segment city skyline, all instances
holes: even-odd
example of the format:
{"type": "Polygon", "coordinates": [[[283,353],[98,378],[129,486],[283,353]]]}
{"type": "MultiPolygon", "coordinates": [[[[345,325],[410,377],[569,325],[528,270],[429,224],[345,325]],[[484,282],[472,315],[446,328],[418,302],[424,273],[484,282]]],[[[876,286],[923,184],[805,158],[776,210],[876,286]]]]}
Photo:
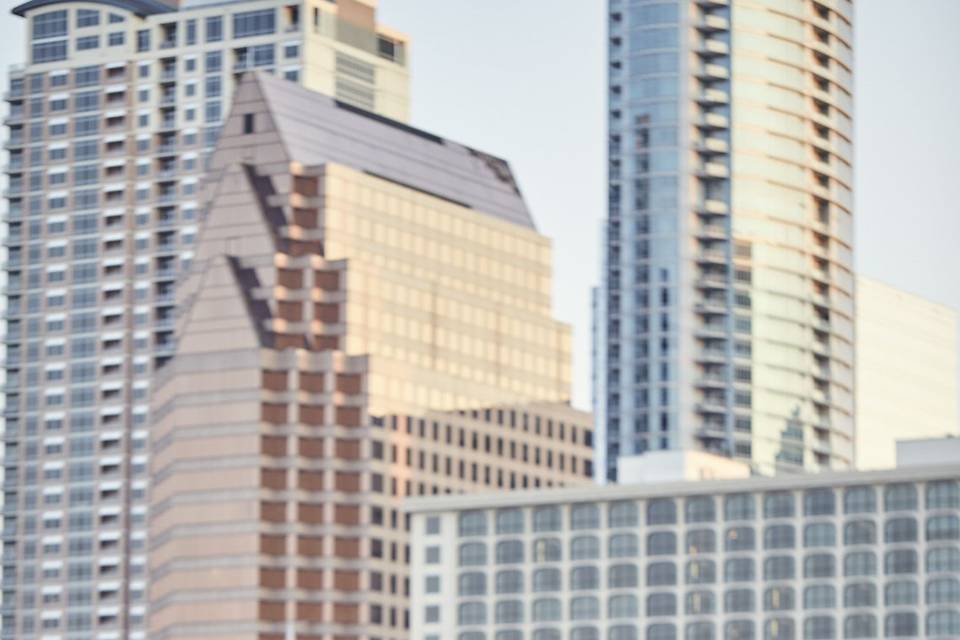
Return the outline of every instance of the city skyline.
{"type": "MultiPolygon", "coordinates": [[[[498,6],[462,0],[381,0],[378,13],[385,22],[416,40],[410,51],[412,123],[512,158],[522,188],[558,256],[555,305],[560,318],[574,325],[574,404],[580,408],[590,407],[590,287],[596,283],[605,187],[605,91],[604,2],[585,10],[580,0],[530,0],[512,8],[512,20],[503,24],[498,6]],[[547,10],[553,15],[551,31],[560,40],[577,42],[575,47],[543,49],[527,39],[547,10]],[[464,47],[461,32],[488,32],[495,27],[501,32],[497,47],[464,47]],[[511,101],[507,118],[498,114],[503,99],[523,92],[524,101],[511,101]],[[538,91],[529,92],[529,75],[539,78],[538,91]],[[558,259],[566,254],[579,257],[573,265],[558,259]],[[469,76],[458,75],[456,69],[469,67],[469,76]],[[583,88],[571,97],[569,85],[583,88]],[[512,63],[523,55],[525,67],[512,63]]],[[[947,274],[960,272],[960,253],[951,250],[949,239],[960,236],[960,216],[950,216],[951,186],[948,160],[960,141],[960,124],[949,115],[949,105],[960,102],[960,86],[942,82],[923,62],[932,58],[960,59],[960,45],[948,27],[960,19],[960,3],[918,0],[905,16],[895,0],[856,3],[855,66],[856,118],[855,172],[856,208],[871,212],[856,218],[857,272],[960,311],[960,283],[947,274]],[[894,132],[904,157],[929,156],[925,171],[908,168],[912,190],[899,187],[894,179],[905,161],[884,152],[883,141],[890,133],[889,122],[911,122],[909,132],[894,132]],[[911,119],[913,95],[938,96],[927,108],[930,117],[911,119]],[[906,197],[919,199],[923,206],[911,207],[911,218],[919,223],[901,228],[901,212],[906,197]],[[890,59],[885,44],[893,39],[909,43],[890,59]],[[887,259],[892,252],[905,252],[903,265],[887,259]]],[[[8,65],[20,62],[24,51],[22,19],[3,11],[0,23],[6,37],[0,45],[0,81],[5,83],[8,65]]]]}

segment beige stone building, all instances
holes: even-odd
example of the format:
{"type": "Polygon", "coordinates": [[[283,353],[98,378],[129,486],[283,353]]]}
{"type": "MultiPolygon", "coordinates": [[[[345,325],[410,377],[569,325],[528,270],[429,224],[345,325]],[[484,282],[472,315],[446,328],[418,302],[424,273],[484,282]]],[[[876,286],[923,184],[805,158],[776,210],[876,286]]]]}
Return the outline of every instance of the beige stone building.
{"type": "Polygon", "coordinates": [[[537,232],[507,162],[353,107],[264,74],[243,78],[212,162],[207,188],[208,202],[191,269],[180,288],[177,351],[156,382],[153,405],[149,570],[151,574],[149,634],[158,639],[405,638],[408,632],[409,540],[400,503],[406,496],[464,492],[482,488],[516,489],[590,484],[592,473],[592,430],[588,415],[569,408],[569,328],[551,318],[551,244],[537,232]]]}
{"type": "Polygon", "coordinates": [[[960,386],[960,366],[958,362],[960,321],[957,311],[864,276],[858,276],[858,303],[856,320],[857,336],[857,415],[862,425],[857,432],[856,460],[859,469],[891,468],[895,465],[896,441],[960,435],[960,415],[958,409],[960,386]]]}

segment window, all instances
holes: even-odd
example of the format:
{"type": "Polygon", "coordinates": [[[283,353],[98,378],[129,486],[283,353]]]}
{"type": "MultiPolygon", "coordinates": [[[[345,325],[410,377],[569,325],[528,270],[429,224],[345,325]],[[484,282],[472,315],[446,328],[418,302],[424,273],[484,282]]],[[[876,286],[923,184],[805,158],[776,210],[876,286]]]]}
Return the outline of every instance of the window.
{"type": "Polygon", "coordinates": [[[713,560],[692,560],[687,563],[686,570],[686,584],[713,584],[716,580],[716,566],[713,560]]]}
{"type": "Polygon", "coordinates": [[[459,551],[459,562],[460,566],[477,566],[486,564],[486,546],[481,543],[465,543],[460,546],[459,551]]]}
{"type": "Polygon", "coordinates": [[[32,59],[33,63],[38,64],[66,60],[67,56],[67,45],[66,41],[54,41],[54,42],[35,43],[32,48],[32,59]]]}
{"type": "Polygon", "coordinates": [[[496,512],[496,532],[499,534],[513,534],[522,533],[524,529],[524,512],[520,509],[502,509],[496,512]]]}
{"type": "Polygon", "coordinates": [[[928,637],[942,637],[957,638],[960,634],[960,612],[953,610],[945,610],[943,611],[936,611],[928,614],[926,622],[926,632],[928,637]]]}
{"type": "Polygon", "coordinates": [[[901,606],[916,605],[918,602],[918,588],[916,583],[911,581],[898,581],[888,583],[885,588],[884,603],[887,606],[901,606]]]}
{"type": "Polygon", "coordinates": [[[911,612],[901,612],[887,615],[884,624],[884,628],[885,637],[890,638],[900,637],[913,638],[918,637],[919,629],[918,618],[916,614],[911,612]]]}
{"type": "Polygon", "coordinates": [[[749,494],[734,494],[726,497],[724,503],[724,512],[725,520],[729,521],[746,520],[752,520],[755,516],[755,502],[753,496],[749,494]]]}
{"type": "Polygon", "coordinates": [[[638,640],[638,633],[637,628],[633,625],[617,625],[609,628],[608,631],[607,640],[638,640]]]}
{"type": "Polygon", "coordinates": [[[460,596],[474,596],[486,594],[486,574],[479,572],[467,572],[460,574],[458,582],[459,588],[458,592],[460,596]]]}
{"type": "Polygon", "coordinates": [[[598,538],[594,536],[581,536],[571,539],[571,560],[583,560],[596,559],[600,557],[600,543],[598,538]]]}
{"type": "Polygon", "coordinates": [[[559,569],[549,568],[544,568],[533,571],[532,583],[534,592],[546,592],[559,591],[561,588],[561,573],[559,569]]]}
{"type": "Polygon", "coordinates": [[[871,487],[863,486],[865,487],[851,487],[847,489],[844,494],[844,511],[846,514],[869,513],[874,513],[876,510],[876,491],[871,487]]]}
{"type": "Polygon", "coordinates": [[[534,541],[533,550],[533,562],[553,562],[562,560],[562,544],[557,538],[542,538],[534,541]]]}
{"type": "Polygon", "coordinates": [[[570,640],[600,640],[600,634],[598,628],[587,626],[579,626],[572,628],[570,636],[570,640]]]}
{"type": "Polygon", "coordinates": [[[599,510],[597,506],[593,504],[576,504],[571,507],[571,529],[591,529],[599,527],[600,518],[599,517],[599,510]]]}
{"type": "Polygon", "coordinates": [[[794,623],[792,619],[783,618],[766,620],[764,627],[764,640],[793,640],[795,631],[794,627],[794,623]]]}
{"type": "Polygon", "coordinates": [[[208,73],[216,73],[222,71],[222,52],[216,51],[212,52],[207,52],[205,56],[205,71],[208,73]]]}
{"type": "Polygon", "coordinates": [[[877,603],[877,593],[875,585],[871,583],[855,583],[847,585],[844,589],[844,606],[849,608],[864,607],[874,607],[877,603]]]}
{"type": "Polygon", "coordinates": [[[275,33],[276,27],[276,13],[275,9],[262,10],[242,12],[235,14],[233,18],[233,32],[234,38],[242,38],[275,33]]]}
{"type": "Polygon", "coordinates": [[[671,532],[659,532],[648,535],[647,550],[648,555],[672,555],[676,553],[677,549],[677,543],[675,534],[671,532]]]}
{"type": "Polygon", "coordinates": [[[927,519],[926,530],[926,540],[929,542],[938,541],[955,540],[960,539],[960,518],[954,515],[942,515],[931,517],[927,519]]]}
{"type": "Polygon", "coordinates": [[[465,511],[460,514],[458,519],[460,536],[471,536],[486,535],[487,531],[487,524],[486,513],[482,511],[465,511]]]}
{"type": "Polygon", "coordinates": [[[137,33],[137,52],[145,52],[150,50],[151,44],[151,35],[149,30],[139,30],[137,33]]]}
{"type": "Polygon", "coordinates": [[[751,612],[755,610],[754,591],[750,589],[733,589],[726,591],[724,598],[724,607],[726,613],[742,613],[751,612]]]}
{"type": "Polygon", "coordinates": [[[804,513],[809,516],[826,515],[833,515],[835,512],[835,496],[833,490],[828,488],[807,490],[804,495],[804,513]]]}
{"type": "Polygon", "coordinates": [[[765,590],[764,597],[764,611],[776,611],[793,610],[795,606],[795,599],[793,587],[773,587],[765,590]]]}
{"type": "Polygon", "coordinates": [[[814,523],[806,526],[804,530],[804,546],[808,548],[813,547],[836,546],[836,532],[833,523],[814,523]]]}
{"type": "Polygon", "coordinates": [[[885,560],[885,575],[908,574],[916,573],[918,569],[918,560],[916,551],[909,549],[903,549],[886,552],[885,560]]]}
{"type": "Polygon", "coordinates": [[[608,511],[608,520],[610,528],[617,527],[631,527],[639,525],[639,511],[636,504],[632,502],[614,502],[609,504],[608,511]]]}
{"type": "Polygon", "coordinates": [[[514,624],[523,622],[523,605],[521,601],[515,600],[498,601],[495,608],[495,622],[499,624],[514,624]]]}
{"type": "Polygon", "coordinates": [[[793,517],[795,512],[794,495],[787,492],[777,492],[775,493],[769,493],[764,496],[764,516],[767,518],[784,518],[793,517]]]}
{"type": "Polygon", "coordinates": [[[833,609],[836,605],[836,592],[833,586],[827,585],[818,585],[807,587],[804,591],[804,609],[833,609]]]}
{"type": "Polygon", "coordinates": [[[496,560],[497,564],[511,564],[522,563],[524,558],[523,547],[523,543],[518,540],[508,540],[497,543],[496,548],[496,560]]]}
{"type": "Polygon", "coordinates": [[[724,578],[726,582],[734,582],[753,581],[755,573],[754,561],[750,558],[732,558],[725,561],[724,570],[724,578]]]}
{"type": "Polygon", "coordinates": [[[804,561],[804,578],[829,578],[834,577],[836,572],[835,559],[833,555],[829,554],[811,554],[806,557],[804,561]]]}
{"type": "Polygon", "coordinates": [[[771,525],[766,528],[764,534],[764,549],[780,549],[793,548],[795,545],[795,535],[793,525],[771,525]]]}
{"type": "Polygon", "coordinates": [[[849,545],[874,544],[877,538],[876,533],[876,525],[871,521],[851,521],[846,524],[844,530],[844,544],[849,545]]]}
{"type": "Polygon", "coordinates": [[[725,551],[753,551],[756,545],[754,528],[749,527],[732,527],[726,530],[725,541],[725,551]]]}
{"type": "Polygon", "coordinates": [[[960,572],[960,549],[953,547],[945,547],[932,549],[927,552],[926,565],[926,569],[928,573],[948,572],[960,572]]]}
{"type": "Polygon", "coordinates": [[[99,36],[85,36],[76,39],[76,49],[79,51],[96,49],[99,48],[99,36]]]}
{"type": "Polygon", "coordinates": [[[37,15],[33,18],[32,29],[32,35],[33,39],[41,39],[66,36],[68,27],[67,10],[58,10],[37,15]]]}
{"type": "Polygon", "coordinates": [[[716,610],[716,604],[714,594],[709,591],[693,591],[686,594],[685,611],[687,615],[696,615],[713,614],[716,610]]]}
{"type": "Polygon", "coordinates": [[[671,593],[655,593],[647,596],[647,616],[669,616],[676,615],[677,609],[676,596],[671,593]]]}
{"type": "Polygon", "coordinates": [[[716,517],[715,507],[713,498],[706,496],[690,497],[686,500],[685,509],[685,519],[687,523],[710,522],[715,521],[716,517]]]}
{"type": "Polygon", "coordinates": [[[927,584],[926,593],[926,605],[949,604],[956,604],[960,603],[960,579],[952,577],[931,579],[927,584]]]}
{"type": "Polygon", "coordinates": [[[599,618],[600,611],[598,598],[591,596],[580,596],[572,599],[570,605],[570,615],[572,620],[595,620],[599,618]]]}
{"type": "Polygon", "coordinates": [[[112,47],[117,46],[123,46],[125,43],[125,32],[112,32],[108,34],[108,46],[112,47]]]}
{"type": "Polygon", "coordinates": [[[500,594],[519,593],[523,591],[523,575],[520,571],[514,570],[506,570],[502,571],[498,571],[496,575],[496,593],[500,594]]]}
{"type": "Polygon", "coordinates": [[[709,622],[695,622],[686,624],[685,640],[715,640],[716,637],[713,623],[709,622]]]}
{"type": "Polygon", "coordinates": [[[611,596],[608,601],[607,613],[609,618],[635,618],[638,614],[638,602],[635,596],[628,594],[617,595],[611,596]]]}
{"type": "Polygon", "coordinates": [[[716,537],[713,531],[708,529],[694,530],[688,531],[686,537],[686,553],[691,554],[712,553],[716,551],[716,537]]]}
{"type": "Polygon", "coordinates": [[[677,584],[677,569],[675,564],[671,562],[656,562],[648,565],[647,570],[647,586],[672,586],[677,584]]]}
{"type": "Polygon", "coordinates": [[[676,506],[673,500],[667,499],[650,500],[647,506],[647,525],[676,524],[677,520],[676,506]]]}
{"type": "Polygon", "coordinates": [[[589,565],[584,567],[574,567],[570,573],[570,588],[574,590],[589,589],[596,589],[599,584],[599,572],[597,568],[589,565]]]}
{"type": "Polygon", "coordinates": [[[884,493],[884,507],[886,511],[911,510],[915,510],[918,506],[916,486],[909,484],[891,484],[886,487],[884,493]]]}
{"type": "Polygon", "coordinates": [[[647,626],[647,640],[676,640],[676,629],[673,624],[665,623],[660,623],[647,626]]]}
{"type": "Polygon", "coordinates": [[[875,616],[867,614],[860,614],[847,616],[844,622],[844,638],[856,639],[877,637],[877,621],[875,616]]]}
{"type": "Polygon", "coordinates": [[[562,618],[562,606],[560,600],[555,598],[542,598],[533,601],[532,616],[534,622],[549,622],[560,621],[562,618]]]}
{"type": "Polygon", "coordinates": [[[638,555],[639,551],[639,544],[638,537],[634,534],[630,533],[614,534],[609,538],[608,549],[608,557],[613,558],[634,557],[638,555]]]}
{"type": "Polygon", "coordinates": [[[218,42],[222,41],[224,36],[223,31],[223,20],[221,16],[212,16],[206,18],[205,26],[206,30],[206,42],[218,42]]]}
{"type": "Polygon", "coordinates": [[[872,552],[855,552],[846,554],[844,561],[844,576],[850,577],[875,575],[877,571],[876,562],[876,555],[872,552]]]}
{"type": "Polygon", "coordinates": [[[484,603],[480,602],[467,602],[459,605],[458,610],[458,624],[463,625],[473,625],[486,624],[486,608],[484,603]]]}
{"type": "Polygon", "coordinates": [[[636,565],[625,564],[611,565],[608,571],[608,587],[612,589],[615,588],[625,588],[638,586],[639,580],[639,573],[636,565]]]}
{"type": "Polygon", "coordinates": [[[893,518],[886,521],[884,529],[884,539],[886,543],[907,542],[913,542],[917,541],[918,535],[918,528],[917,521],[913,518],[893,518]]]}
{"type": "Polygon", "coordinates": [[[795,569],[794,558],[790,556],[770,556],[764,562],[764,580],[788,580],[795,578],[795,569]]]}
{"type": "Polygon", "coordinates": [[[926,489],[926,506],[928,510],[939,509],[955,509],[960,508],[960,482],[949,480],[928,483],[926,489]]]}
{"type": "Polygon", "coordinates": [[[562,518],[560,508],[551,506],[549,507],[539,507],[534,510],[533,519],[534,517],[533,529],[537,532],[560,531],[562,527],[562,518]]]}
{"type": "Polygon", "coordinates": [[[836,638],[835,631],[835,622],[834,618],[825,616],[808,617],[804,623],[804,640],[832,640],[836,638]]]}

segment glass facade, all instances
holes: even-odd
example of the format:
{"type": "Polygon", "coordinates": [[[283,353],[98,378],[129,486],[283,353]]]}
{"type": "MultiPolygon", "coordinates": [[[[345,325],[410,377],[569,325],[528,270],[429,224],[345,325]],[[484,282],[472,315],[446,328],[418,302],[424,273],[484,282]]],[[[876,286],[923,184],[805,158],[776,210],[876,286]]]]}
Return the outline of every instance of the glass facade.
{"type": "Polygon", "coordinates": [[[20,11],[29,36],[26,65],[12,69],[5,99],[9,102],[7,175],[6,352],[2,623],[0,637],[143,638],[145,633],[148,407],[153,375],[173,354],[174,286],[178,272],[191,262],[197,229],[199,180],[226,113],[222,96],[230,96],[248,50],[251,65],[332,93],[336,72],[307,72],[310,57],[338,50],[376,68],[392,84],[388,100],[372,78],[366,89],[377,98],[363,105],[395,118],[405,118],[407,73],[403,62],[343,42],[334,31],[320,32],[321,12],[309,29],[277,0],[250,0],[223,7],[139,14],[116,3],[50,3],[20,11]],[[223,19],[245,29],[242,43],[224,34],[223,19]],[[211,44],[197,43],[196,25],[205,24],[211,44]],[[253,12],[235,21],[228,17],[242,8],[253,12]],[[277,46],[291,53],[277,61],[277,46]]]}
{"type": "Polygon", "coordinates": [[[528,500],[489,496],[457,506],[447,499],[423,500],[414,506],[414,639],[419,640],[526,638],[687,638],[722,639],[955,638],[960,631],[960,482],[941,467],[905,481],[894,472],[860,485],[853,474],[825,487],[810,481],[763,489],[763,481],[744,481],[703,496],[692,491],[713,491],[700,483],[670,497],[644,486],[609,488],[591,493],[569,491],[528,500]],[[536,525],[547,512],[555,524],[546,531],[536,525]],[[512,523],[506,530],[496,525],[504,519],[512,523]],[[437,563],[421,562],[432,553],[437,563]],[[420,583],[433,585],[421,592],[420,583]]]}
{"type": "Polygon", "coordinates": [[[603,283],[595,297],[595,416],[603,435],[598,457],[610,480],[616,479],[616,457],[660,449],[697,448],[745,459],[758,470],[846,468],[852,464],[853,403],[852,150],[851,4],[845,0],[695,1],[609,0],[609,208],[604,250],[603,283]]]}

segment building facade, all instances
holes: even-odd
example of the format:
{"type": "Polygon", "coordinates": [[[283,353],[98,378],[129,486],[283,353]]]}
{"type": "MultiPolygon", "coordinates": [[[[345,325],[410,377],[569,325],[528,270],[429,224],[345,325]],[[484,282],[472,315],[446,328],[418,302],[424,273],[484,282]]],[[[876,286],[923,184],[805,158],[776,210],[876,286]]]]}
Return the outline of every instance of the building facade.
{"type": "Polygon", "coordinates": [[[895,444],[897,440],[932,438],[949,434],[960,435],[960,362],[960,318],[957,311],[863,276],[857,276],[857,416],[871,427],[857,432],[856,461],[858,469],[890,468],[895,464],[895,444]]]}
{"type": "Polygon", "coordinates": [[[402,121],[408,114],[407,39],[375,23],[374,4],[359,0],[286,2],[277,0],[166,3],[156,0],[29,1],[14,8],[27,30],[26,64],[11,70],[8,92],[7,176],[5,421],[2,638],[143,638],[146,613],[146,582],[149,396],[154,372],[173,355],[174,285],[177,272],[191,261],[198,225],[199,179],[219,133],[239,72],[256,67],[336,96],[341,101],[402,121]]]}
{"type": "Polygon", "coordinates": [[[854,363],[852,177],[852,3],[848,0],[609,0],[609,210],[605,227],[602,283],[595,296],[595,419],[599,426],[598,464],[613,480],[618,456],[672,448],[695,448],[748,460],[759,471],[847,468],[853,464],[854,363]]]}
{"type": "Polygon", "coordinates": [[[776,477],[637,485],[611,485],[599,488],[414,499],[407,505],[412,517],[412,637],[417,640],[773,640],[861,638],[960,638],[960,480],[960,441],[935,442],[934,451],[952,450],[952,457],[925,455],[926,462],[886,471],[783,475],[776,477]]]}
{"type": "Polygon", "coordinates": [[[551,245],[535,228],[507,162],[266,75],[256,74],[242,80],[211,164],[204,219],[190,271],[178,290],[177,353],[159,374],[153,396],[149,533],[149,637],[160,639],[405,639],[409,634],[409,533],[399,508],[405,496],[583,485],[592,483],[592,431],[588,415],[569,408],[570,329],[551,317],[551,245]]]}

